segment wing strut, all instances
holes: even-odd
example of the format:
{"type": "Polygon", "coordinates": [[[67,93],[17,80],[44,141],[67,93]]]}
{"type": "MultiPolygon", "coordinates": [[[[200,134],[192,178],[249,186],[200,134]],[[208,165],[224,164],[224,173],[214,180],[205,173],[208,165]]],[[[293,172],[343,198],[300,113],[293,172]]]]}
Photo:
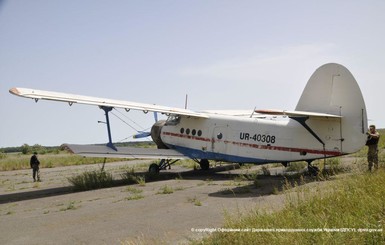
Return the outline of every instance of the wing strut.
{"type": "Polygon", "coordinates": [[[117,151],[117,148],[113,145],[112,140],[111,130],[110,126],[109,115],[108,113],[114,108],[112,107],[100,106],[100,110],[101,109],[105,111],[106,120],[108,135],[108,140],[109,140],[107,144],[107,146],[116,151],[117,151]]]}
{"type": "MultiPolygon", "coordinates": [[[[306,124],[306,122],[309,118],[308,116],[306,117],[288,117],[296,121],[302,125],[308,132],[322,144],[324,152],[324,167],[326,164],[326,155],[325,144],[319,136],[306,124]]],[[[310,171],[315,171],[316,175],[318,173],[317,170],[317,168],[311,165],[311,161],[309,162],[308,163],[308,169],[310,169],[310,171]]]]}
{"type": "Polygon", "coordinates": [[[317,139],[317,141],[319,141],[325,148],[325,144],[319,137],[306,123],[307,119],[309,119],[309,117],[288,117],[296,121],[302,125],[311,135],[317,139]]]}

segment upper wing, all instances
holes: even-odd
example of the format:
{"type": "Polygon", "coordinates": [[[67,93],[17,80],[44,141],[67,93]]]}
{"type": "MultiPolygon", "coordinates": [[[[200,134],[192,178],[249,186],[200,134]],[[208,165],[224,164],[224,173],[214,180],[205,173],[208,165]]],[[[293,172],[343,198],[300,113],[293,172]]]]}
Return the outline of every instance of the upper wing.
{"type": "Polygon", "coordinates": [[[291,117],[305,117],[303,116],[314,117],[333,118],[342,118],[342,116],[331,114],[314,112],[300,111],[295,111],[277,110],[255,110],[255,112],[263,114],[274,115],[285,115],[291,117]]]}
{"type": "Polygon", "coordinates": [[[82,145],[66,144],[65,146],[73,153],[83,156],[90,157],[102,157],[121,158],[144,159],[188,159],[188,157],[179,152],[175,150],[169,149],[142,148],[126,147],[116,147],[116,151],[109,147],[104,145],[82,145]]]}
{"type": "Polygon", "coordinates": [[[12,94],[23,97],[28,98],[34,99],[37,101],[41,99],[44,100],[51,100],[55,101],[66,102],[72,105],[73,103],[86,104],[90,105],[110,107],[117,108],[122,108],[128,110],[132,109],[135,110],[140,110],[146,112],[150,111],[155,112],[159,112],[165,114],[174,114],[190,116],[195,117],[206,118],[210,117],[205,113],[201,113],[190,110],[179,108],[175,108],[163,106],[140,103],[127,101],[116,100],[101,98],[78,95],[63,93],[48,91],[39,90],[24,88],[13,88],[8,91],[12,94]]]}

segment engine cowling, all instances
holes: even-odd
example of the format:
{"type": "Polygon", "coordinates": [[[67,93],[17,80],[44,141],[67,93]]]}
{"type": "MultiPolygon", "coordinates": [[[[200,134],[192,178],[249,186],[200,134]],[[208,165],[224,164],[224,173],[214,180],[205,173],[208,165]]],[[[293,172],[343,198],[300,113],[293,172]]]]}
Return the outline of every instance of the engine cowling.
{"type": "Polygon", "coordinates": [[[151,137],[152,139],[156,144],[159,150],[160,149],[168,149],[168,148],[164,143],[161,138],[161,133],[162,129],[166,122],[165,120],[160,120],[153,125],[151,129],[151,137]]]}

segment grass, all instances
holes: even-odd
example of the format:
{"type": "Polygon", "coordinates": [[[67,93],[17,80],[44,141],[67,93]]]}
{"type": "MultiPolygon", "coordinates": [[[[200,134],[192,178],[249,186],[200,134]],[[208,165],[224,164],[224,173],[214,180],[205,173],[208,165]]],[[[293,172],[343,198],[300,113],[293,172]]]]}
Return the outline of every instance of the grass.
{"type": "Polygon", "coordinates": [[[268,166],[262,166],[261,170],[262,170],[263,175],[268,176],[272,175],[271,174],[270,170],[269,170],[268,166]]]}
{"type": "MultiPolygon", "coordinates": [[[[63,166],[68,166],[88,164],[96,164],[104,162],[104,158],[87,158],[80,156],[68,153],[63,151],[57,154],[56,153],[44,154],[39,154],[38,157],[40,161],[40,168],[51,168],[63,166]]],[[[29,163],[31,155],[27,155],[20,153],[14,153],[6,154],[2,153],[0,159],[0,171],[6,171],[26,169],[30,169],[30,163],[29,163]]],[[[110,158],[112,159],[107,159],[108,162],[121,161],[121,159],[116,159],[110,158]]]]}
{"type": "Polygon", "coordinates": [[[76,201],[75,203],[75,201],[70,201],[67,206],[59,210],[61,211],[74,210],[78,208],[79,207],[75,206],[76,201]]]}
{"type": "Polygon", "coordinates": [[[302,170],[307,167],[308,164],[305,162],[294,162],[290,163],[288,167],[284,170],[287,172],[289,172],[293,171],[298,172],[302,170]]]}
{"type": "Polygon", "coordinates": [[[385,170],[381,169],[373,173],[355,174],[349,175],[332,183],[332,188],[313,190],[309,188],[295,187],[286,193],[288,202],[283,210],[273,213],[256,210],[247,216],[233,217],[227,218],[225,229],[239,229],[239,232],[217,232],[197,244],[253,244],[256,240],[260,244],[357,244],[385,244],[385,238],[385,187],[385,170]],[[364,229],[371,229],[372,233],[364,229]]]}
{"type": "Polygon", "coordinates": [[[125,171],[125,172],[121,174],[121,177],[124,182],[128,184],[137,184],[141,186],[145,186],[146,182],[146,176],[142,175],[139,175],[135,174],[135,172],[133,168],[131,168],[125,171]]]}
{"type": "Polygon", "coordinates": [[[162,187],[157,193],[158,194],[171,194],[175,191],[174,190],[173,188],[168,186],[169,185],[166,185],[162,187]]]}
{"type": "Polygon", "coordinates": [[[125,198],[125,200],[136,200],[143,199],[144,197],[141,193],[144,191],[133,187],[128,187],[124,190],[130,193],[131,195],[125,198]]]}
{"type": "Polygon", "coordinates": [[[175,163],[175,165],[177,165],[185,168],[192,169],[197,169],[199,165],[198,163],[197,163],[193,160],[180,160],[175,163]]]}
{"type": "Polygon", "coordinates": [[[127,200],[139,200],[144,198],[144,196],[140,194],[134,194],[130,196],[125,198],[127,200]]]}
{"type": "Polygon", "coordinates": [[[191,203],[192,203],[196,206],[202,206],[202,202],[195,196],[194,198],[188,198],[188,202],[191,203]]]}
{"type": "Polygon", "coordinates": [[[256,172],[252,173],[248,173],[248,172],[247,170],[246,174],[242,174],[237,178],[241,181],[246,181],[244,180],[251,181],[253,182],[253,186],[254,188],[258,188],[262,186],[261,185],[258,179],[258,176],[256,172]]]}
{"type": "Polygon", "coordinates": [[[128,187],[127,187],[124,191],[134,194],[138,194],[143,192],[144,191],[130,186],[128,187]]]}
{"type": "Polygon", "coordinates": [[[99,170],[97,171],[87,171],[79,175],[73,176],[74,177],[69,177],[68,180],[73,186],[75,191],[81,191],[95,189],[101,188],[110,187],[113,185],[113,178],[111,173],[108,173],[104,171],[99,170]]]}

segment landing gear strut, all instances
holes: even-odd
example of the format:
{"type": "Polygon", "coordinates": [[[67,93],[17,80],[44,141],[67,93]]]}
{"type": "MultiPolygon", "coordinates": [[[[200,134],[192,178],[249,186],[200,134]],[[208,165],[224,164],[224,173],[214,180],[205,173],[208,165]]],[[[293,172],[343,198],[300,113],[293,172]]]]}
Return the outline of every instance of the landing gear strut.
{"type": "Polygon", "coordinates": [[[312,165],[311,162],[312,161],[307,161],[308,165],[308,171],[311,175],[316,176],[318,175],[319,171],[320,171],[318,167],[312,165]]]}
{"type": "Polygon", "coordinates": [[[180,160],[178,159],[174,160],[168,159],[161,159],[159,165],[155,163],[152,163],[149,167],[149,173],[156,174],[157,174],[161,171],[159,170],[165,170],[166,168],[171,169],[171,165],[180,160]]]}

